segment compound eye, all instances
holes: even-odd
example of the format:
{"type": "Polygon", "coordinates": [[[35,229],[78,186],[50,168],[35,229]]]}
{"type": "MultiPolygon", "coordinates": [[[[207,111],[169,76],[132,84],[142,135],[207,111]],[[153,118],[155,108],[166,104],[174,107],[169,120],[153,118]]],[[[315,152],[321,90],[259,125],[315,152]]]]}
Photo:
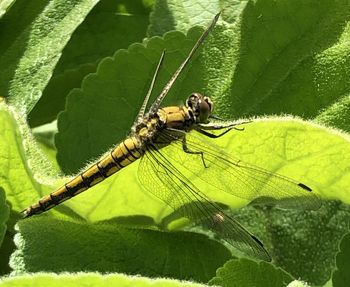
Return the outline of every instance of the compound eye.
{"type": "Polygon", "coordinates": [[[206,103],[207,103],[209,107],[210,113],[212,113],[214,108],[214,104],[213,103],[209,97],[206,96],[203,98],[206,103]]]}
{"type": "Polygon", "coordinates": [[[199,120],[201,123],[205,123],[208,119],[209,116],[211,112],[211,107],[209,103],[203,99],[201,100],[200,100],[198,104],[199,116],[199,120]]]}
{"type": "Polygon", "coordinates": [[[213,104],[209,97],[205,97],[198,93],[192,93],[188,98],[186,102],[186,106],[192,110],[197,119],[196,121],[202,123],[208,122],[208,118],[212,112],[213,108],[213,104]]]}

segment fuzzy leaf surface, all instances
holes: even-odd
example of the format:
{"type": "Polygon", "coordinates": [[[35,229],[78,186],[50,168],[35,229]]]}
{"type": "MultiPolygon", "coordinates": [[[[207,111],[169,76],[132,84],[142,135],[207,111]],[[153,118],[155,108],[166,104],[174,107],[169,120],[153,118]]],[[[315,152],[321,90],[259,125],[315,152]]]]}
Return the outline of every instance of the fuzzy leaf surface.
{"type": "Polygon", "coordinates": [[[69,287],[100,287],[108,285],[110,286],[137,287],[145,287],[149,286],[156,287],[203,287],[206,285],[182,281],[157,278],[159,279],[153,279],[137,276],[129,276],[121,274],[113,274],[105,275],[89,272],[91,273],[67,273],[58,275],[54,273],[44,273],[11,277],[5,278],[0,282],[0,286],[5,287],[22,287],[39,286],[58,287],[63,285],[69,287]]]}
{"type": "Polygon", "coordinates": [[[115,224],[108,223],[92,224],[87,224],[83,222],[50,219],[44,217],[21,221],[18,226],[20,232],[16,239],[18,250],[12,255],[11,264],[16,272],[77,272],[82,271],[114,272],[130,274],[139,274],[150,277],[167,277],[205,282],[214,276],[215,270],[231,257],[230,252],[219,243],[208,239],[206,236],[187,232],[166,233],[153,230],[124,228],[115,224]],[[46,240],[40,240],[44,236],[46,240]]]}
{"type": "Polygon", "coordinates": [[[266,262],[259,262],[259,263],[245,259],[240,259],[238,260],[231,260],[225,263],[225,265],[217,270],[216,276],[210,281],[210,285],[218,285],[224,287],[234,287],[238,286],[247,287],[258,287],[262,286],[281,287],[285,286],[294,279],[287,273],[281,269],[275,267],[271,264],[266,262]]]}
{"type": "Polygon", "coordinates": [[[52,74],[56,64],[60,57],[62,51],[73,32],[99,0],[45,1],[26,1],[20,0],[15,2],[11,8],[3,17],[1,23],[0,66],[3,67],[0,72],[0,94],[7,97],[12,104],[26,116],[32,109],[39,99],[52,74]]]}

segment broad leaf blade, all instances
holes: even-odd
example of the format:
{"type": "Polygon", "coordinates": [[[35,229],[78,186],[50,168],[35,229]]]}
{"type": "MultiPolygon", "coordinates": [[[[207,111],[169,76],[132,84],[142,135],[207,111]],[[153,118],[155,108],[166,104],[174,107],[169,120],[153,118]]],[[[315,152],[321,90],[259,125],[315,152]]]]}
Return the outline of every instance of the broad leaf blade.
{"type": "Polygon", "coordinates": [[[0,286],[5,287],[23,287],[36,286],[59,287],[63,285],[67,287],[85,287],[87,286],[94,287],[112,286],[139,287],[203,287],[207,285],[187,282],[160,278],[156,279],[152,279],[138,276],[129,276],[121,274],[113,274],[105,275],[89,272],[91,273],[67,273],[58,275],[55,273],[45,273],[25,275],[5,278],[0,282],[0,286]]]}
{"type": "MultiPolygon", "coordinates": [[[[223,73],[212,74],[209,78],[213,83],[215,79],[220,79],[223,98],[217,100],[217,106],[222,114],[228,117],[239,116],[289,113],[307,118],[314,118],[335,105],[347,110],[349,105],[344,103],[349,93],[349,64],[350,46],[348,42],[350,30],[349,28],[350,12],[348,1],[320,1],[314,0],[300,1],[224,1],[211,1],[204,5],[199,5],[197,1],[189,1],[180,6],[179,0],[171,0],[166,2],[160,1],[156,3],[154,12],[151,17],[151,32],[158,34],[173,29],[184,31],[194,22],[203,25],[208,23],[208,11],[223,9],[222,19],[229,23],[235,23],[232,30],[236,35],[234,61],[230,69],[223,73]],[[191,16],[194,10],[197,16],[191,16]]],[[[339,113],[333,113],[332,120],[325,121],[339,128],[346,128],[349,124],[349,117],[343,117],[339,120],[339,113]]],[[[205,64],[213,69],[214,64],[218,62],[213,53],[211,58],[205,64]]],[[[224,49],[220,46],[221,50],[228,58],[230,49],[224,49]]]]}
{"type": "Polygon", "coordinates": [[[247,207],[233,213],[237,220],[263,241],[266,248],[274,259],[275,265],[282,268],[291,274],[294,278],[298,278],[314,285],[322,285],[330,279],[331,274],[335,267],[335,255],[338,251],[339,242],[348,229],[347,225],[350,218],[350,209],[345,204],[329,201],[331,202],[323,202],[323,206],[319,210],[311,212],[309,211],[273,209],[264,207],[256,208],[247,207]]]}
{"type": "Polygon", "coordinates": [[[271,263],[263,262],[259,262],[259,263],[245,259],[240,259],[238,260],[232,260],[228,261],[225,265],[217,270],[217,275],[208,283],[211,285],[217,285],[225,287],[262,287],[266,286],[271,287],[282,287],[286,285],[294,279],[286,272],[279,268],[274,267],[271,263]]]}
{"type": "Polygon", "coordinates": [[[115,272],[130,274],[139,274],[150,277],[167,277],[205,282],[215,275],[215,270],[231,257],[230,252],[219,243],[208,239],[206,236],[187,232],[166,233],[152,230],[125,228],[112,223],[86,224],[87,223],[51,219],[43,217],[19,222],[19,234],[16,241],[19,248],[12,257],[11,264],[16,272],[61,272],[65,271],[74,272],[84,271],[115,272]]]}
{"type": "Polygon", "coordinates": [[[336,267],[337,267],[332,276],[332,279],[333,287],[344,287],[348,285],[350,278],[348,270],[349,270],[350,266],[350,260],[349,262],[350,254],[350,235],[348,232],[343,238],[341,242],[340,243],[340,249],[336,257],[336,267]]]}
{"type": "MultiPolygon", "coordinates": [[[[314,193],[322,198],[333,199],[339,199],[346,203],[350,201],[348,194],[349,173],[347,171],[347,165],[349,161],[350,148],[346,134],[335,133],[325,128],[299,120],[276,118],[245,125],[245,131],[233,131],[219,139],[208,140],[213,144],[219,146],[232,155],[244,161],[264,168],[270,171],[279,173],[304,183],[312,188],[314,193]]],[[[142,214],[156,218],[156,221],[168,214],[169,209],[164,210],[165,203],[155,199],[139,186],[137,176],[138,162],[135,162],[117,174],[112,176],[75,198],[64,203],[82,216],[88,218],[93,221],[106,219],[122,215],[142,214]]],[[[203,192],[212,199],[226,204],[232,207],[244,207],[248,202],[232,196],[227,192],[212,194],[210,185],[202,183],[198,178],[190,177],[194,184],[199,186],[203,192]]]]}
{"type": "Polygon", "coordinates": [[[9,97],[9,101],[25,114],[29,112],[40,98],[45,87],[50,79],[54,68],[60,56],[62,51],[76,27],[82,22],[87,14],[98,1],[96,0],[82,0],[66,1],[62,0],[60,1],[16,1],[9,11],[2,20],[1,37],[5,41],[1,41],[0,50],[0,65],[2,68],[0,72],[0,93],[9,97]]]}
{"type": "Polygon", "coordinates": [[[30,137],[28,129],[25,124],[19,125],[19,115],[15,118],[15,111],[9,109],[4,103],[0,103],[0,140],[1,144],[0,153],[0,184],[6,192],[6,199],[11,205],[11,209],[16,212],[21,211],[28,204],[38,196],[37,191],[40,195],[48,191],[45,186],[37,183],[34,179],[34,170],[39,170],[44,173],[51,174],[48,166],[45,167],[44,161],[40,153],[30,137]],[[30,168],[28,161],[33,160],[30,168]],[[28,135],[28,139],[24,139],[26,134],[28,135]]]}
{"type": "Polygon", "coordinates": [[[6,232],[6,223],[8,219],[9,215],[9,209],[5,201],[5,193],[2,187],[0,185],[0,247],[2,243],[6,232]]]}
{"type": "Polygon", "coordinates": [[[3,17],[3,16],[11,7],[15,1],[16,0],[4,0],[0,2],[0,18],[3,17]]]}
{"type": "Polygon", "coordinates": [[[64,109],[66,97],[72,88],[79,88],[83,79],[88,73],[92,73],[96,71],[98,61],[107,56],[112,56],[119,49],[126,48],[131,44],[135,42],[140,42],[145,37],[150,9],[145,1],[139,0],[130,1],[126,0],[105,0],[99,2],[86,17],[83,23],[74,32],[71,38],[62,52],[62,56],[57,64],[53,75],[43,93],[43,95],[29,115],[29,122],[31,126],[35,126],[49,122],[57,118],[57,114],[64,109]]]}

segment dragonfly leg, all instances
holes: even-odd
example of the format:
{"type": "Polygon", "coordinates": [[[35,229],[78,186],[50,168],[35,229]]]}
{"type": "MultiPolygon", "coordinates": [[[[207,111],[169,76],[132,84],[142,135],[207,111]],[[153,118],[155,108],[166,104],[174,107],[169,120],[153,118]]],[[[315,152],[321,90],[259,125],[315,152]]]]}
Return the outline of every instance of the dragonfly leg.
{"type": "Polygon", "coordinates": [[[252,121],[246,121],[244,122],[233,123],[221,124],[210,123],[206,124],[198,124],[196,128],[195,129],[202,134],[211,138],[218,138],[224,135],[228,132],[233,129],[240,131],[244,131],[244,128],[239,128],[235,126],[244,124],[249,123],[252,121]],[[225,131],[218,135],[217,135],[214,134],[206,131],[210,130],[223,130],[221,129],[226,129],[225,131]]]}
{"type": "Polygon", "coordinates": [[[201,157],[204,167],[206,168],[208,167],[205,162],[204,157],[204,153],[201,151],[191,151],[188,147],[186,141],[186,136],[184,136],[182,140],[182,145],[183,151],[189,154],[197,154],[201,155],[201,157]]]}
{"type": "MultiPolygon", "coordinates": [[[[197,129],[195,130],[202,134],[208,137],[213,138],[218,138],[224,135],[233,129],[234,129],[234,127],[230,127],[232,128],[229,128],[223,132],[217,135],[209,132],[202,129],[197,129]]],[[[242,130],[240,129],[239,129],[240,131],[242,130]]]]}
{"type": "MultiPolygon", "coordinates": [[[[184,152],[190,154],[197,154],[201,155],[201,157],[204,167],[206,168],[208,167],[205,162],[204,157],[204,153],[201,151],[193,151],[188,148],[186,141],[186,132],[182,130],[171,128],[167,128],[168,131],[172,131],[173,133],[181,135],[182,141],[182,147],[184,152]]],[[[179,138],[174,136],[174,139],[179,138]]]]}
{"type": "Polygon", "coordinates": [[[214,123],[202,124],[198,124],[198,127],[203,130],[212,130],[229,129],[233,129],[241,131],[245,129],[243,128],[237,128],[236,126],[249,123],[253,122],[251,121],[243,121],[245,122],[230,123],[218,124],[214,123]]]}

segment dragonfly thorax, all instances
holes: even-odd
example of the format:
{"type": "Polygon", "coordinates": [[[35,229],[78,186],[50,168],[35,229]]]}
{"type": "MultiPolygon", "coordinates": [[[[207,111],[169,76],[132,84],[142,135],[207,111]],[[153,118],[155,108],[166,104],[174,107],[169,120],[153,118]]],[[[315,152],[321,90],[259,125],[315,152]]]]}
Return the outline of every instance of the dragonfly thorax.
{"type": "Polygon", "coordinates": [[[197,93],[192,93],[188,98],[186,101],[186,107],[190,110],[191,110],[194,116],[197,123],[203,123],[207,122],[208,118],[211,114],[213,111],[213,103],[209,97],[203,96],[201,94],[197,93]]]}

